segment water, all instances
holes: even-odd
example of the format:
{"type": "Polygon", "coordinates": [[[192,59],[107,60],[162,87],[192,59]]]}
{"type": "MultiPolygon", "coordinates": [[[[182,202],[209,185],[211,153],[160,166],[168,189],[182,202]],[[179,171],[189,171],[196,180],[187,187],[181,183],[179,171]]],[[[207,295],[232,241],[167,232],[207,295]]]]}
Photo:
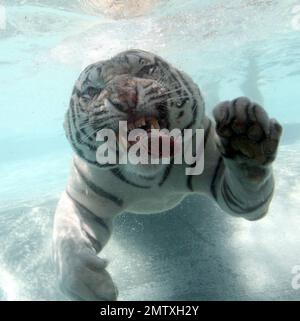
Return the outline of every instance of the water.
{"type": "Polygon", "coordinates": [[[116,220],[115,234],[103,253],[110,261],[109,270],[119,287],[120,300],[157,299],[259,299],[283,299],[300,300],[300,292],[291,288],[293,266],[299,265],[300,187],[299,179],[300,131],[299,103],[300,99],[300,4],[299,0],[273,1],[245,0],[185,1],[173,0],[158,1],[141,8],[132,1],[25,1],[0,1],[0,112],[1,126],[0,149],[0,201],[0,300],[66,300],[57,287],[51,259],[51,233],[54,210],[59,196],[65,185],[71,159],[71,150],[64,136],[62,123],[74,81],[83,67],[92,62],[110,57],[120,51],[131,48],[138,48],[155,52],[191,75],[203,90],[206,100],[208,114],[218,101],[246,95],[263,104],[269,114],[282,122],[285,130],[277,161],[274,166],[277,188],[268,216],[260,222],[251,223],[229,217],[207,200],[192,197],[184,201],[178,208],[161,215],[139,216],[127,213],[116,220]]]}

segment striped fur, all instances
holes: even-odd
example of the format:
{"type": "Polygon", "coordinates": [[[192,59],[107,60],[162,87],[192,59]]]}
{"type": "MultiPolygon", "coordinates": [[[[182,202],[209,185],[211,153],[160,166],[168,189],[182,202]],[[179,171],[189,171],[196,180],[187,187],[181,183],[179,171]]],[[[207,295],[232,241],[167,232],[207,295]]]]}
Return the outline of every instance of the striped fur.
{"type": "MultiPolygon", "coordinates": [[[[111,278],[105,269],[106,263],[96,255],[102,250],[111,235],[114,217],[125,211],[148,214],[167,210],[175,206],[187,195],[194,193],[207,195],[225,211],[231,214],[253,220],[260,218],[266,213],[273,194],[274,184],[271,167],[263,167],[261,180],[255,184],[247,178],[248,165],[242,169],[236,161],[227,158],[220,152],[214,123],[204,115],[204,104],[200,91],[189,76],[173,67],[163,59],[153,54],[139,50],[130,50],[119,54],[111,59],[88,66],[81,74],[74,87],[69,108],[66,114],[64,125],[67,137],[75,152],[73,165],[66,191],[62,196],[56,211],[54,226],[54,257],[57,273],[62,289],[68,296],[78,300],[116,300],[117,290],[111,278]],[[205,168],[203,174],[198,176],[185,176],[186,164],[132,165],[128,164],[119,166],[101,165],[96,162],[96,151],[99,145],[96,141],[96,132],[103,128],[117,129],[118,121],[129,119],[132,108],[143,115],[154,116],[163,121],[166,128],[194,129],[202,127],[205,131],[204,144],[205,168]],[[122,92],[125,87],[127,91],[121,101],[122,92]]],[[[218,117],[222,120],[222,109],[219,109],[218,117]]]]}
{"type": "MultiPolygon", "coordinates": [[[[114,77],[127,74],[138,79],[148,80],[148,82],[138,81],[137,89],[140,100],[136,108],[140,112],[146,115],[153,115],[166,118],[166,126],[170,131],[174,128],[185,129],[201,128],[204,114],[204,103],[201,93],[190,77],[176,69],[161,58],[153,54],[138,50],[131,50],[119,54],[109,60],[96,63],[86,67],[75,84],[69,107],[65,119],[65,133],[76,154],[91,164],[101,167],[96,161],[96,151],[99,145],[96,141],[96,135],[98,130],[105,128],[117,129],[119,121],[124,121],[128,119],[126,111],[131,106],[118,102],[115,94],[117,85],[113,83],[114,77]],[[154,85],[163,89],[167,94],[159,96],[151,90],[154,85]],[[105,108],[105,99],[108,103],[110,108],[105,108]],[[104,93],[106,89],[109,93],[109,97],[104,93]]],[[[106,168],[111,166],[102,166],[106,168]]]]}

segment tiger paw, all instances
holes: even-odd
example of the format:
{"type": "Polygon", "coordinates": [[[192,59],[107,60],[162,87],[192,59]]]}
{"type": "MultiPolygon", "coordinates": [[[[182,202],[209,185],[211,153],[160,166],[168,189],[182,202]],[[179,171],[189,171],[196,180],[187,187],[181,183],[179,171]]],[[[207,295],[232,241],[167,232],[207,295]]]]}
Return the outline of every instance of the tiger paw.
{"type": "Polygon", "coordinates": [[[222,102],[216,106],[213,113],[216,123],[216,131],[219,137],[218,146],[223,156],[236,161],[242,164],[247,164],[251,166],[257,166],[268,165],[275,159],[280,137],[282,133],[282,126],[274,119],[270,119],[265,111],[260,105],[251,102],[248,98],[241,97],[231,101],[222,102]]]}
{"type": "Polygon", "coordinates": [[[118,291],[110,275],[105,269],[107,262],[88,250],[79,250],[73,255],[61,253],[57,256],[61,259],[57,263],[58,278],[61,291],[73,300],[88,301],[117,301],[118,291]]]}

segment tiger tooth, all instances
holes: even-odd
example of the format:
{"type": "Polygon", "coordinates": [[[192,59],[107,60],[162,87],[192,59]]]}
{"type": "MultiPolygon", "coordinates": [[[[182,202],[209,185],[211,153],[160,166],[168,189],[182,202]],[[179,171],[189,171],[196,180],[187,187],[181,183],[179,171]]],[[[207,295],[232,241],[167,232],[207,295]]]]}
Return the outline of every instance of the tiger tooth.
{"type": "Polygon", "coordinates": [[[146,121],[145,123],[145,118],[143,117],[141,118],[136,121],[136,125],[137,127],[141,127],[145,125],[146,121]]]}
{"type": "Polygon", "coordinates": [[[144,126],[146,123],[145,118],[143,117],[139,119],[135,122],[135,126],[138,128],[144,126]]]}
{"type": "Polygon", "coordinates": [[[151,121],[151,129],[160,129],[159,123],[158,122],[156,118],[152,118],[151,121]]]}

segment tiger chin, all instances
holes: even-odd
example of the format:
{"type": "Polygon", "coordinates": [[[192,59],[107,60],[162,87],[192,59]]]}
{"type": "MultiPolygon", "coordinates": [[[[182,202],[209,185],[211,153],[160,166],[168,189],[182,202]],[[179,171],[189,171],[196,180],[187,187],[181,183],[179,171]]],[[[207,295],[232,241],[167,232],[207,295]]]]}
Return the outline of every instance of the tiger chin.
{"type": "Polygon", "coordinates": [[[222,102],[214,108],[214,120],[210,120],[205,114],[204,101],[198,87],[186,73],[178,70],[159,56],[142,50],[130,50],[121,53],[107,60],[93,64],[84,69],[75,84],[64,124],[66,135],[74,151],[73,163],[66,188],[61,197],[56,210],[54,223],[53,244],[54,261],[61,290],[73,300],[116,300],[118,293],[116,286],[106,269],[107,262],[98,256],[111,236],[114,217],[125,211],[145,214],[165,211],[177,205],[183,198],[192,193],[207,196],[217,203],[221,209],[229,214],[252,221],[262,218],[266,214],[274,192],[274,179],[272,169],[282,131],[280,124],[274,119],[270,119],[263,108],[244,96],[231,101],[222,102]],[[101,164],[96,160],[96,153],[100,143],[97,139],[97,132],[102,129],[110,129],[116,132],[120,121],[128,121],[128,131],[139,128],[146,130],[157,128],[171,130],[204,129],[204,172],[200,175],[187,176],[185,171],[187,164],[176,164],[172,162],[163,165],[101,164]]]}

